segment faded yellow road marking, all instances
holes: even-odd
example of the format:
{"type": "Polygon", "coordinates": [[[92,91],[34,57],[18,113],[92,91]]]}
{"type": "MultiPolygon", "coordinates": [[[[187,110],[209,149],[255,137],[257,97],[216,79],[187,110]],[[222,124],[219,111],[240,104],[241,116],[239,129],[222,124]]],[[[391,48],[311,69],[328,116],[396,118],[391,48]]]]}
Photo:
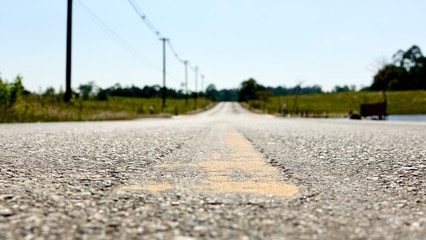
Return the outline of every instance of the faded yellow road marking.
{"type": "MultiPolygon", "coordinates": [[[[233,128],[226,126],[226,133],[220,141],[223,153],[212,152],[209,156],[209,160],[200,163],[188,164],[171,164],[161,165],[160,167],[169,169],[184,168],[200,168],[206,173],[207,177],[202,181],[190,187],[200,192],[213,194],[218,193],[244,193],[266,195],[282,197],[291,196],[297,193],[299,190],[296,186],[284,183],[278,180],[280,175],[279,171],[275,168],[266,164],[262,156],[256,151],[248,140],[233,128]]],[[[168,184],[150,184],[142,186],[123,186],[116,191],[120,192],[141,190],[155,192],[160,192],[170,190],[179,187],[168,184]]]]}
{"type": "Polygon", "coordinates": [[[295,194],[299,191],[297,187],[292,185],[286,184],[278,180],[279,173],[277,169],[271,166],[267,165],[262,156],[255,150],[250,142],[234,129],[228,129],[228,133],[222,141],[222,143],[230,152],[222,155],[212,155],[213,160],[200,163],[199,165],[209,176],[200,184],[193,187],[203,192],[224,193],[236,192],[257,194],[279,196],[291,196],[295,194]],[[232,180],[233,172],[235,172],[236,177],[232,180]],[[241,180],[239,179],[238,175],[244,175],[241,180]]]}

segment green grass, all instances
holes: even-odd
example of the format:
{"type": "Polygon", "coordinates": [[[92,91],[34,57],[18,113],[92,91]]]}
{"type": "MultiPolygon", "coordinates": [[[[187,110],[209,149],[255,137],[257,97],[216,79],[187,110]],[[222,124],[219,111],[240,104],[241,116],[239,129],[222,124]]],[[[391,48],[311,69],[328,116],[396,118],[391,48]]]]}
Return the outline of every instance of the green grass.
{"type": "MultiPolygon", "coordinates": [[[[282,112],[285,103],[288,111],[296,110],[300,113],[301,111],[313,114],[332,116],[341,116],[347,114],[351,109],[359,113],[360,109],[360,104],[367,103],[372,103],[383,102],[383,96],[382,92],[346,92],[342,93],[330,93],[306,95],[299,95],[297,99],[297,104],[294,109],[295,96],[270,97],[267,102],[255,101],[248,102],[249,108],[273,114],[282,112]]],[[[426,91],[395,91],[393,92],[386,92],[387,100],[387,112],[390,114],[426,114],[426,91]]]]}
{"type": "Polygon", "coordinates": [[[166,107],[162,109],[162,98],[152,98],[148,99],[136,98],[110,97],[107,101],[72,99],[71,103],[64,103],[61,96],[43,96],[29,95],[27,96],[21,96],[15,104],[10,108],[0,107],[0,122],[40,122],[63,121],[88,121],[111,120],[125,120],[148,117],[168,117],[178,114],[187,114],[196,111],[201,111],[206,109],[213,103],[208,100],[200,97],[197,101],[197,109],[194,108],[194,100],[189,98],[187,106],[184,99],[166,99],[166,107]]]}

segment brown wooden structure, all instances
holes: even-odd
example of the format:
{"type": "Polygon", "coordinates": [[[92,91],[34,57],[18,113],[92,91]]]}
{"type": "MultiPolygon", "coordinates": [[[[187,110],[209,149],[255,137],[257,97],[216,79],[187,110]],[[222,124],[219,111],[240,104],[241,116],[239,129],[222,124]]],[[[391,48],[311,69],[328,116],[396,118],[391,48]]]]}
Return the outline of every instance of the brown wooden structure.
{"type": "Polygon", "coordinates": [[[361,104],[360,107],[360,112],[361,116],[365,117],[372,116],[377,116],[379,120],[384,120],[388,114],[387,113],[387,100],[385,92],[383,92],[384,100],[384,102],[369,104],[361,104]]]}

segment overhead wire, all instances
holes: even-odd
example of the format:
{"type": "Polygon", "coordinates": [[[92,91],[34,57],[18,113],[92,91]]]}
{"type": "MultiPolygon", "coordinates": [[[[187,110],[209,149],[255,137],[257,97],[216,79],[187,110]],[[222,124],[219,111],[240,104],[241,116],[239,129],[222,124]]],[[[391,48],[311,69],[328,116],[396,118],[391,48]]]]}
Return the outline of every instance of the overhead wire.
{"type": "MultiPolygon", "coordinates": [[[[166,38],[154,25],[149,19],[147,16],[135,0],[128,0],[128,1],[135,11],[150,30],[150,31],[158,37],[162,38],[166,38]]],[[[172,44],[170,40],[169,41],[168,39],[167,44],[170,50],[173,54],[174,56],[180,63],[185,64],[186,61],[182,59],[176,51],[172,44]]],[[[195,67],[189,64],[190,68],[194,71],[195,71],[195,67]]],[[[167,71],[166,70],[166,74],[169,75],[167,71]]]]}
{"type": "Polygon", "coordinates": [[[167,41],[169,48],[175,57],[178,61],[184,64],[185,61],[181,58],[180,57],[175,50],[170,40],[168,41],[167,41]]]}
{"type": "Polygon", "coordinates": [[[136,12],[140,17],[142,20],[151,31],[153,33],[159,37],[164,37],[161,33],[153,24],[148,18],[137,3],[138,2],[136,2],[132,0],[128,0],[128,1],[136,12]]]}
{"type": "Polygon", "coordinates": [[[126,41],[110,27],[99,17],[91,10],[84,4],[79,0],[76,1],[76,2],[80,8],[84,10],[100,28],[103,31],[117,43],[135,57],[146,62],[147,63],[157,70],[162,71],[162,69],[141,53],[136,48],[131,45],[126,41]]]}
{"type": "MultiPolygon", "coordinates": [[[[121,46],[132,55],[140,60],[142,60],[150,65],[154,69],[161,72],[162,68],[157,65],[126,41],[110,27],[99,17],[88,7],[79,0],[76,1],[76,2],[80,8],[84,10],[85,12],[100,28],[103,31],[117,43],[121,46]]],[[[166,74],[174,81],[180,84],[181,82],[174,76],[169,73],[166,74]]]]}

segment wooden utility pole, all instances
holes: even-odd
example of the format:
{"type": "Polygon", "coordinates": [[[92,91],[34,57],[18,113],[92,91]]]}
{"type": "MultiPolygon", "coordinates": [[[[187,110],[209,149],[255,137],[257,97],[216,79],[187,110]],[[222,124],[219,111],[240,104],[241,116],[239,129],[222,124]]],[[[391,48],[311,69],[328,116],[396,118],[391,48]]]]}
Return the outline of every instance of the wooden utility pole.
{"type": "Polygon", "coordinates": [[[163,81],[162,98],[162,110],[164,110],[166,106],[166,42],[169,40],[166,38],[160,38],[160,39],[163,43],[163,81]]]}
{"type": "Polygon", "coordinates": [[[195,87],[194,102],[194,107],[195,111],[197,109],[197,105],[198,91],[198,67],[195,67],[195,87]]]}
{"type": "Polygon", "coordinates": [[[188,93],[189,95],[188,90],[188,61],[184,61],[185,69],[185,95],[186,93],[185,100],[185,105],[188,105],[188,93]]]}
{"type": "Polygon", "coordinates": [[[72,94],[71,85],[71,70],[72,50],[72,0],[68,0],[68,8],[67,15],[68,13],[67,20],[67,37],[66,58],[66,86],[64,98],[65,102],[69,102],[71,98],[72,94]]]}
{"type": "Polygon", "coordinates": [[[201,74],[201,91],[204,97],[205,90],[204,87],[204,76],[205,75],[201,74]]]}

